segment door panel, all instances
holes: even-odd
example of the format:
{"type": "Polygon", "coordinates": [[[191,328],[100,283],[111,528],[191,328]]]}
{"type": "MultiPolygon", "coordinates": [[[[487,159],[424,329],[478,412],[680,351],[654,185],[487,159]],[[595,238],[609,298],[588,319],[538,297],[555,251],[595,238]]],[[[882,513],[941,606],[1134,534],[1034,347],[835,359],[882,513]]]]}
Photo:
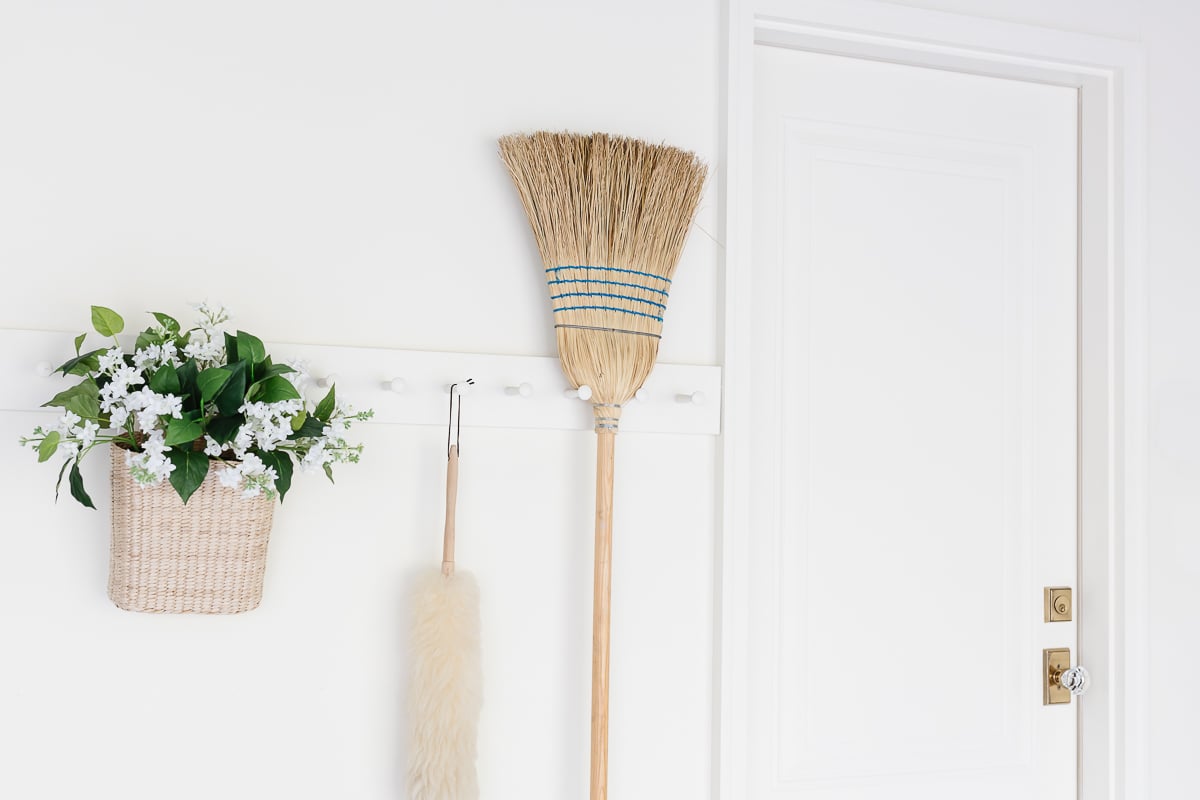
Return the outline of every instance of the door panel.
{"type": "Polygon", "coordinates": [[[1042,622],[1042,586],[1074,584],[1076,571],[1076,94],[1071,89],[761,46],[756,48],[754,292],[761,314],[755,324],[756,463],[758,467],[754,560],[751,721],[756,797],[858,798],[1066,798],[1074,797],[1075,707],[1041,705],[1041,648],[1075,647],[1074,624],[1042,622]]]}

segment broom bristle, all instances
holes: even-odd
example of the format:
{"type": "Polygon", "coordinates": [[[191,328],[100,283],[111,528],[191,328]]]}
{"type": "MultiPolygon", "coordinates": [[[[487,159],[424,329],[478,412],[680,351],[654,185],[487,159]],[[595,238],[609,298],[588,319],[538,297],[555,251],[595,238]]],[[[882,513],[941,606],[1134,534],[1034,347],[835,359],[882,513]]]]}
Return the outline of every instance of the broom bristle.
{"type": "Polygon", "coordinates": [[[560,361],[572,385],[592,387],[598,426],[615,428],[620,409],[642,385],[655,364],[671,282],[703,188],[707,168],[694,154],[669,146],[602,134],[542,133],[501,137],[499,151],[518,189],[542,257],[554,315],[560,361]]]}

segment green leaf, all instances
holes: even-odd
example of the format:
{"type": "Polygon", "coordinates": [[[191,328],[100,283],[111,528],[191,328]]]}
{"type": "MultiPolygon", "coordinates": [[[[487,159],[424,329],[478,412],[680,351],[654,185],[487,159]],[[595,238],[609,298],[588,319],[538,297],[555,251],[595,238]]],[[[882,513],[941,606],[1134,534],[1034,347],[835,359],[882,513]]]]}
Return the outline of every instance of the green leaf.
{"type": "Polygon", "coordinates": [[[273,403],[285,400],[300,399],[301,395],[291,382],[281,376],[273,376],[259,383],[259,391],[256,400],[266,403],[273,403]]]}
{"type": "Polygon", "coordinates": [[[43,439],[38,448],[38,457],[39,463],[47,461],[53,456],[57,449],[61,437],[59,431],[50,431],[43,439]]]}
{"type": "Polygon", "coordinates": [[[158,312],[150,312],[161,326],[170,334],[174,335],[180,333],[180,323],[172,317],[164,313],[158,312]]]}
{"type": "Polygon", "coordinates": [[[316,407],[314,414],[317,418],[323,422],[328,422],[336,406],[336,385],[330,387],[329,391],[316,407]]]}
{"type": "Polygon", "coordinates": [[[94,329],[103,336],[114,336],[122,332],[124,328],[124,322],[121,316],[109,308],[92,305],[91,310],[91,318],[94,329]]]}
{"type": "Polygon", "coordinates": [[[65,375],[85,375],[89,372],[93,372],[99,370],[98,356],[106,352],[106,349],[97,349],[81,355],[76,349],[77,356],[69,360],[55,370],[65,375]]]}
{"type": "Polygon", "coordinates": [[[201,394],[198,386],[197,375],[198,368],[194,359],[189,359],[176,369],[180,384],[180,392],[185,398],[184,407],[199,408],[201,394]]]}
{"type": "Polygon", "coordinates": [[[296,369],[286,364],[277,364],[271,363],[269,356],[263,363],[263,367],[259,374],[259,379],[264,380],[269,377],[291,373],[296,373],[296,369]]]}
{"type": "Polygon", "coordinates": [[[173,449],[167,453],[175,468],[170,474],[169,480],[185,505],[192,495],[204,481],[209,469],[209,458],[202,452],[187,450],[173,449]]]}
{"type": "Polygon", "coordinates": [[[99,390],[97,384],[90,378],[86,378],[78,384],[59,393],[49,401],[43,404],[43,407],[60,407],[70,411],[85,419],[95,420],[100,417],[99,400],[99,390]]]}
{"type": "Polygon", "coordinates": [[[73,497],[80,503],[86,507],[95,509],[95,505],[83,486],[83,480],[78,465],[78,460],[72,462],[69,474],[69,481],[70,491],[73,497]]]}
{"type": "Polygon", "coordinates": [[[231,374],[225,385],[213,398],[221,416],[230,416],[238,412],[239,408],[243,405],[245,398],[247,365],[245,361],[239,361],[227,367],[231,374]]]}
{"type": "Polygon", "coordinates": [[[245,417],[240,413],[229,416],[216,417],[208,421],[207,434],[220,444],[226,444],[234,438],[238,430],[245,421],[245,417]]]}
{"type": "Polygon", "coordinates": [[[335,483],[332,468],[330,463],[323,464],[324,471],[327,477],[331,483],[335,483]]]}
{"type": "Polygon", "coordinates": [[[226,353],[226,358],[227,364],[231,365],[239,360],[238,347],[238,343],[236,338],[227,332],[225,332],[224,337],[226,353]]]}
{"type": "Polygon", "coordinates": [[[155,372],[150,381],[150,387],[155,393],[162,394],[181,395],[182,391],[178,372],[175,367],[170,364],[164,364],[155,372]]]}
{"type": "Polygon", "coordinates": [[[87,335],[86,331],[77,336],[74,341],[75,351],[76,355],[79,355],[82,345],[87,335]]]}
{"type": "Polygon", "coordinates": [[[184,444],[189,444],[204,435],[204,424],[198,417],[199,411],[187,412],[182,418],[170,418],[165,436],[164,443],[169,446],[184,444]]]}
{"type": "Polygon", "coordinates": [[[307,416],[304,420],[299,428],[295,430],[293,434],[288,437],[291,440],[313,437],[320,437],[324,430],[324,423],[312,416],[307,416]]]}
{"type": "Polygon", "coordinates": [[[294,470],[294,464],[290,455],[285,451],[275,451],[257,452],[265,466],[274,467],[277,474],[275,484],[281,503],[290,488],[294,470]]]}
{"type": "Polygon", "coordinates": [[[150,330],[145,330],[140,333],[136,339],[134,347],[135,351],[147,348],[152,345],[160,345],[164,340],[162,336],[150,330]]]}
{"type": "Polygon", "coordinates": [[[236,335],[237,337],[237,349],[239,360],[247,360],[254,366],[263,361],[266,357],[265,347],[262,341],[256,337],[246,332],[238,330],[236,335]]]}
{"type": "Polygon", "coordinates": [[[57,503],[60,494],[61,484],[65,473],[71,462],[69,460],[65,460],[62,465],[55,484],[55,502],[57,503]]]}
{"type": "Polygon", "coordinates": [[[291,419],[291,427],[293,432],[299,431],[304,424],[308,416],[306,411],[302,410],[291,419]]]}
{"type": "Polygon", "coordinates": [[[216,396],[227,383],[232,374],[230,370],[225,368],[216,367],[202,370],[197,377],[197,384],[200,390],[202,404],[206,404],[216,396]]]}
{"type": "Polygon", "coordinates": [[[64,370],[63,374],[83,377],[99,370],[99,364],[97,356],[83,356],[79,360],[68,369],[64,370]]]}

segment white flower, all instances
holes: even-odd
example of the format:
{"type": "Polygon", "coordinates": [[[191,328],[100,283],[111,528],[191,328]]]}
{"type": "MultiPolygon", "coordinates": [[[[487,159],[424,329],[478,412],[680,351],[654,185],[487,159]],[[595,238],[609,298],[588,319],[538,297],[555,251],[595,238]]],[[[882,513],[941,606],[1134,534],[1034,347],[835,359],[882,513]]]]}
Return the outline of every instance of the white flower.
{"type": "Polygon", "coordinates": [[[183,351],[185,357],[194,358],[199,362],[213,362],[224,359],[225,353],[223,335],[218,331],[211,329],[201,329],[192,331],[189,336],[189,340],[183,351]]]}
{"type": "Polygon", "coordinates": [[[83,424],[78,433],[78,437],[80,440],[80,445],[84,447],[90,446],[95,440],[96,435],[100,428],[98,424],[90,420],[86,420],[83,424]]]}
{"type": "Polygon", "coordinates": [[[263,494],[272,499],[276,493],[274,482],[277,477],[276,472],[273,467],[267,467],[261,471],[248,474],[243,470],[243,498],[250,498],[263,494]]]}
{"type": "Polygon", "coordinates": [[[110,349],[98,357],[99,370],[104,373],[112,373],[118,366],[124,366],[124,353],[119,346],[110,349]]]}
{"type": "Polygon", "coordinates": [[[303,409],[303,401],[298,399],[269,403],[258,402],[244,403],[239,410],[246,418],[232,444],[232,449],[237,457],[242,458],[251,446],[263,451],[274,451],[279,444],[287,440],[292,434],[291,422],[303,409]]]}
{"type": "Polygon", "coordinates": [[[119,403],[123,402],[129,393],[131,386],[144,383],[143,376],[131,367],[121,366],[115,370],[111,380],[100,388],[99,395],[102,410],[107,411],[119,403]]]}
{"type": "Polygon", "coordinates": [[[148,432],[158,430],[159,418],[152,408],[147,408],[139,411],[135,417],[135,429],[142,432],[148,432]]]}
{"type": "Polygon", "coordinates": [[[66,410],[59,419],[56,426],[60,433],[69,436],[73,436],[75,428],[82,419],[81,417],[73,412],[66,410]]]}
{"type": "Polygon", "coordinates": [[[142,443],[142,453],[127,453],[126,462],[130,469],[131,475],[138,484],[144,486],[157,485],[167,478],[175,467],[166,454],[167,448],[164,443],[162,431],[153,431],[142,443]]]}
{"type": "Polygon", "coordinates": [[[229,320],[231,315],[228,309],[220,303],[211,303],[207,299],[195,305],[195,307],[201,316],[201,326],[206,324],[211,327],[229,320]]]}
{"type": "Polygon", "coordinates": [[[161,414],[169,414],[174,418],[182,418],[182,397],[175,395],[157,395],[158,401],[158,406],[161,414]]]}
{"type": "Polygon", "coordinates": [[[110,412],[110,427],[114,429],[119,429],[124,427],[129,415],[128,409],[123,406],[113,406],[110,412]]]}
{"type": "Polygon", "coordinates": [[[206,433],[205,438],[206,445],[204,449],[205,454],[211,457],[219,457],[226,447],[219,443],[206,433]]]}
{"type": "Polygon", "coordinates": [[[173,341],[167,341],[162,344],[152,344],[135,352],[134,357],[135,366],[140,370],[154,369],[160,366],[168,364],[176,367],[179,363],[177,347],[173,341]]]}
{"type": "Polygon", "coordinates": [[[160,416],[167,416],[180,418],[182,414],[182,398],[178,396],[159,394],[146,387],[131,393],[125,399],[125,406],[131,412],[135,412],[136,428],[144,433],[161,429],[160,416]]]}
{"type": "Polygon", "coordinates": [[[136,369],[123,365],[114,368],[111,381],[105,384],[100,390],[100,406],[103,411],[109,411],[126,398],[132,386],[143,384],[145,379],[136,369]]]}
{"type": "Polygon", "coordinates": [[[253,444],[254,439],[253,432],[244,425],[238,429],[240,430],[230,444],[230,448],[234,453],[236,458],[240,458],[244,456],[246,452],[253,444]]]}
{"type": "Polygon", "coordinates": [[[268,497],[274,497],[276,493],[274,485],[277,475],[274,467],[266,467],[258,456],[248,452],[240,464],[227,466],[219,472],[219,480],[222,485],[231,488],[242,488],[242,497],[249,498],[264,494],[268,497]]]}
{"type": "Polygon", "coordinates": [[[247,453],[242,459],[241,472],[245,475],[258,473],[262,472],[264,465],[261,459],[255,453],[247,453]]]}
{"type": "Polygon", "coordinates": [[[300,467],[303,472],[313,472],[322,469],[324,464],[331,462],[333,460],[333,456],[325,450],[325,440],[318,440],[316,444],[311,447],[302,459],[300,463],[300,467]]]}
{"type": "Polygon", "coordinates": [[[166,364],[169,363],[174,366],[178,366],[181,362],[178,356],[178,350],[174,340],[168,340],[161,345],[160,350],[160,363],[166,364]]]}
{"type": "Polygon", "coordinates": [[[142,370],[159,362],[161,355],[161,348],[157,345],[153,344],[135,351],[134,356],[134,364],[137,369],[142,370]]]}
{"type": "Polygon", "coordinates": [[[111,382],[100,389],[99,396],[100,409],[105,412],[109,412],[118,406],[118,404],[123,402],[125,396],[117,394],[117,390],[111,382]]]}
{"type": "Polygon", "coordinates": [[[294,359],[287,362],[288,366],[292,367],[295,371],[283,375],[298,391],[302,393],[310,377],[307,368],[307,362],[299,359],[294,359]]]}
{"type": "Polygon", "coordinates": [[[230,488],[239,488],[241,481],[241,473],[237,466],[227,466],[220,470],[218,475],[221,485],[230,488]]]}
{"type": "Polygon", "coordinates": [[[142,443],[142,449],[145,454],[156,458],[162,456],[167,448],[165,444],[163,431],[156,430],[149,433],[142,443]]]}

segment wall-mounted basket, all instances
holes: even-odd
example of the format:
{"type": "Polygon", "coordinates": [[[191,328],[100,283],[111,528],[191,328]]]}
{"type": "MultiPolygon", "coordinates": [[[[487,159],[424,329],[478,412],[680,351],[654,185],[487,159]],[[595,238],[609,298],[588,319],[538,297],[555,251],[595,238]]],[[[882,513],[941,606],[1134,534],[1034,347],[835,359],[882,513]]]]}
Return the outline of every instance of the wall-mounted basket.
{"type": "Polygon", "coordinates": [[[142,488],[134,482],[124,461],[124,451],[112,447],[112,527],[108,597],[124,610],[158,613],[232,614],[253,610],[261,602],[268,544],[276,502],[263,495],[244,499],[239,492],[221,485],[215,471],[210,473],[185,506],[170,484],[142,488]]]}

